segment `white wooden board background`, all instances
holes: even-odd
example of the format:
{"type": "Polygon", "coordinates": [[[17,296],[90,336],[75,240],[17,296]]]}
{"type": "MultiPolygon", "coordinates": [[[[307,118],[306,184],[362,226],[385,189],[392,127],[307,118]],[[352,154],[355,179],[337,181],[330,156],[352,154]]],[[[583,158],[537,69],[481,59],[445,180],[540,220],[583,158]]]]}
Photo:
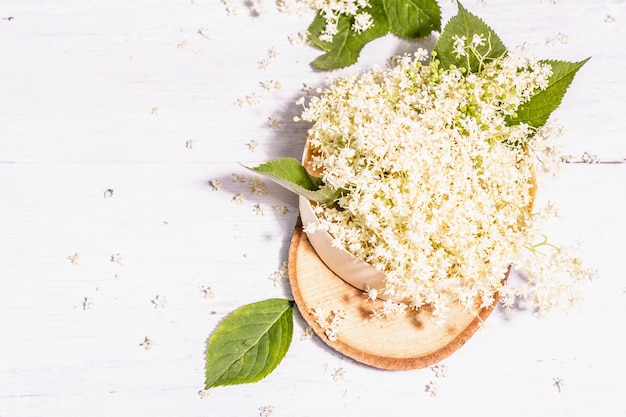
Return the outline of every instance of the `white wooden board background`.
{"type": "MultiPolygon", "coordinates": [[[[249,176],[237,163],[255,164],[277,156],[300,156],[306,126],[291,121],[304,85],[320,86],[327,74],[314,72],[308,64],[318,53],[308,46],[291,44],[287,37],[306,28],[312,16],[282,15],[269,0],[258,17],[244,2],[232,1],[239,14],[229,17],[222,3],[212,0],[107,0],[1,0],[0,19],[0,417],[65,416],[356,416],[394,413],[400,416],[500,415],[515,416],[626,416],[624,339],[626,312],[626,283],[623,270],[626,238],[626,164],[568,164],[553,187],[544,189],[538,198],[557,202],[565,219],[551,231],[556,240],[581,239],[587,263],[599,267],[601,278],[585,288],[585,302],[567,314],[555,313],[546,321],[537,321],[528,310],[511,316],[497,311],[488,322],[489,326],[445,362],[447,376],[439,378],[432,369],[390,373],[363,366],[332,352],[319,339],[299,340],[305,324],[297,315],[292,348],[276,371],[259,384],[214,389],[204,400],[198,393],[203,386],[203,353],[208,335],[228,312],[246,303],[273,297],[290,297],[289,288],[270,279],[286,259],[288,244],[297,215],[296,198],[268,183],[266,196],[251,195],[249,184],[232,182],[232,173],[249,176]],[[263,94],[259,81],[278,80],[283,88],[263,94]],[[238,107],[235,100],[256,92],[260,103],[238,107]],[[264,70],[258,67],[272,47],[279,53],[264,70]],[[224,188],[213,192],[208,181],[221,180],[224,188]],[[280,128],[267,126],[269,116],[283,121],[280,128]],[[149,351],[140,345],[146,336],[155,343],[149,351]],[[436,397],[424,389],[431,382],[438,386],[436,397]],[[163,309],[154,304],[156,295],[167,298],[163,309]],[[566,383],[561,392],[552,383],[559,377],[566,383]],[[246,195],[241,205],[232,200],[238,192],[246,195]],[[213,289],[214,297],[205,298],[202,287],[213,289]],[[274,205],[287,206],[287,214],[275,212],[274,205]],[[246,144],[259,143],[253,153],[246,144]],[[75,266],[67,257],[78,254],[75,266]]],[[[625,159],[624,130],[626,2],[619,0],[489,0],[464,4],[487,21],[510,47],[524,43],[540,57],[576,60],[594,56],[577,77],[556,117],[566,127],[564,153],[580,157],[586,150],[606,161],[625,159]]],[[[387,37],[368,46],[359,65],[333,75],[345,74],[419,45],[387,37]]],[[[445,21],[455,13],[455,4],[442,0],[445,21]]]]}

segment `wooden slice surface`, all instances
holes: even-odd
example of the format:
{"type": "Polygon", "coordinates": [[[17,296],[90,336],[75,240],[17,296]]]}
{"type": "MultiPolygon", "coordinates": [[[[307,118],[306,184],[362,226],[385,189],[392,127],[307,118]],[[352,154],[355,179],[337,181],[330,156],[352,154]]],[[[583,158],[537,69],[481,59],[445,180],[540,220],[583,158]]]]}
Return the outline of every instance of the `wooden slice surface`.
{"type": "Polygon", "coordinates": [[[367,299],[362,289],[356,289],[334,274],[319,258],[310,244],[299,221],[293,233],[289,254],[289,277],[294,299],[303,317],[321,339],[328,345],[339,352],[362,363],[378,368],[392,370],[405,370],[423,368],[434,364],[449,356],[463,345],[477,330],[481,321],[489,316],[493,308],[476,309],[477,313],[468,312],[459,305],[451,309],[446,323],[440,327],[431,320],[429,308],[424,306],[418,312],[410,311],[405,317],[394,319],[379,319],[371,317],[372,309],[383,301],[373,302],[367,299]],[[329,320],[341,310],[346,318],[331,326],[329,320]],[[325,332],[332,327],[336,328],[335,337],[329,338],[325,332]]]}

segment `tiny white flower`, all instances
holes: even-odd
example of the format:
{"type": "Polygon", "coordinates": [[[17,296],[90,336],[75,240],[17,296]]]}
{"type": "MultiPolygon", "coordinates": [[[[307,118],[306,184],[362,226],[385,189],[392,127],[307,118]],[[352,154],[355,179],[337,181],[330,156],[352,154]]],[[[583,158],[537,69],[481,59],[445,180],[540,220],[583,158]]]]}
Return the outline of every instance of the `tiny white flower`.
{"type": "Polygon", "coordinates": [[[436,377],[446,377],[447,369],[447,368],[445,365],[441,364],[437,364],[431,367],[431,369],[435,374],[436,377]]]}
{"type": "Polygon", "coordinates": [[[201,286],[200,289],[201,293],[202,293],[204,298],[211,298],[211,299],[215,298],[215,293],[212,287],[205,286],[201,286]]]}
{"type": "Polygon", "coordinates": [[[369,301],[374,301],[377,299],[378,295],[378,290],[375,288],[370,288],[368,286],[365,292],[365,293],[369,301]]]}
{"type": "Polygon", "coordinates": [[[256,215],[263,216],[264,214],[264,210],[262,206],[258,203],[253,206],[253,211],[256,215]]]}
{"type": "Polygon", "coordinates": [[[582,162],[586,163],[591,164],[599,163],[600,161],[598,156],[596,155],[591,154],[587,152],[584,152],[581,158],[582,162]]]}
{"type": "Polygon", "coordinates": [[[274,287],[281,285],[284,281],[288,281],[288,266],[287,262],[283,262],[280,269],[270,274],[269,279],[274,282],[274,287]]]}
{"type": "Polygon", "coordinates": [[[268,49],[268,57],[271,59],[276,58],[279,54],[278,50],[276,48],[272,47],[268,49]]]}
{"type": "Polygon", "coordinates": [[[208,183],[212,190],[213,191],[219,191],[223,186],[223,185],[220,179],[212,179],[214,180],[209,180],[208,183]]]}
{"type": "Polygon", "coordinates": [[[423,61],[426,60],[429,56],[429,54],[427,50],[423,48],[418,48],[416,52],[414,52],[414,54],[415,60],[419,61],[423,61]]]}
{"type": "Polygon", "coordinates": [[[95,308],[95,303],[93,299],[89,297],[84,297],[82,304],[82,305],[83,310],[90,310],[95,308]]]}
{"type": "Polygon", "coordinates": [[[71,255],[66,258],[70,261],[72,265],[78,265],[79,258],[79,254],[78,252],[71,255]]]}
{"type": "Polygon", "coordinates": [[[303,84],[303,86],[301,90],[302,91],[308,96],[313,96],[315,91],[315,88],[306,84],[303,84]]]}
{"type": "Polygon", "coordinates": [[[234,203],[239,205],[242,204],[245,197],[246,196],[242,193],[237,193],[232,199],[232,200],[234,203]]]}
{"type": "Polygon", "coordinates": [[[483,35],[481,34],[474,34],[471,42],[473,47],[483,46],[485,43],[485,39],[483,35]]]}
{"type": "Polygon", "coordinates": [[[346,372],[345,368],[341,367],[337,367],[333,372],[332,377],[335,382],[339,381],[343,379],[344,379],[346,372]]]}
{"type": "Polygon", "coordinates": [[[461,57],[467,56],[466,45],[465,46],[466,37],[464,36],[458,37],[460,36],[455,35],[453,38],[453,49],[457,59],[461,57]]]}
{"type": "Polygon", "coordinates": [[[197,33],[203,37],[208,40],[212,40],[213,39],[213,35],[211,29],[207,28],[202,28],[198,29],[197,33]]]}
{"type": "Polygon", "coordinates": [[[307,327],[303,329],[300,335],[300,340],[306,340],[311,339],[314,333],[313,334],[313,329],[309,326],[307,326],[307,327]]]}
{"type": "Polygon", "coordinates": [[[259,408],[259,416],[262,417],[269,417],[273,414],[274,408],[272,405],[267,405],[269,406],[264,406],[259,408]]]}
{"type": "Polygon", "coordinates": [[[554,379],[553,377],[553,386],[557,388],[557,389],[560,394],[565,387],[565,381],[563,378],[559,377],[555,377],[554,379]]]}
{"type": "Polygon", "coordinates": [[[439,388],[436,382],[432,381],[430,381],[425,387],[425,392],[427,392],[431,397],[435,397],[438,393],[438,390],[439,388]]]}
{"type": "Polygon", "coordinates": [[[234,173],[232,173],[232,181],[236,183],[246,183],[245,176],[240,174],[234,173]]]}
{"type": "Polygon", "coordinates": [[[354,19],[353,28],[357,33],[363,32],[370,28],[373,24],[373,20],[370,14],[365,12],[363,12],[355,15],[354,19]]]}
{"type": "Polygon", "coordinates": [[[256,139],[252,139],[251,141],[246,144],[246,145],[251,152],[254,152],[258,146],[258,142],[256,139]]]}
{"type": "Polygon", "coordinates": [[[123,258],[122,254],[118,253],[111,255],[110,260],[110,262],[115,263],[121,266],[122,264],[123,266],[123,258]]]}
{"type": "Polygon", "coordinates": [[[145,350],[149,350],[153,347],[154,343],[154,342],[150,337],[146,336],[143,341],[138,345],[142,346],[145,350]]]}
{"type": "Polygon", "coordinates": [[[247,95],[246,94],[245,100],[248,105],[255,105],[260,103],[260,99],[259,98],[255,92],[254,92],[247,95]]]}
{"type": "Polygon", "coordinates": [[[249,182],[252,194],[259,195],[265,195],[267,192],[265,183],[258,177],[252,177],[249,182]]]}
{"type": "Polygon", "coordinates": [[[268,116],[268,126],[276,128],[281,128],[282,126],[282,121],[279,119],[275,117],[270,116],[269,118],[268,116]]]}
{"type": "Polygon", "coordinates": [[[289,209],[287,206],[283,205],[274,205],[273,207],[276,212],[280,214],[284,214],[288,213],[289,209]]]}
{"type": "Polygon", "coordinates": [[[307,234],[308,235],[312,235],[317,230],[317,226],[316,223],[312,222],[309,222],[308,224],[303,227],[303,232],[307,234]]]}
{"type": "Polygon", "coordinates": [[[167,305],[167,300],[165,296],[160,295],[156,295],[154,299],[151,300],[151,302],[154,306],[155,309],[164,309],[167,305]]]}

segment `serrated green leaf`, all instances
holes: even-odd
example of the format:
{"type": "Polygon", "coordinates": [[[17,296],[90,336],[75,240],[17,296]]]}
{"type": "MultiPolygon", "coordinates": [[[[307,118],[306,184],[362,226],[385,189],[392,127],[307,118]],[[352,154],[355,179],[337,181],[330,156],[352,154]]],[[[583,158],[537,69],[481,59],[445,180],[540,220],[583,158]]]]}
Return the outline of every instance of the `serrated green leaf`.
{"type": "Polygon", "coordinates": [[[458,1],[458,14],[449,20],[434,47],[437,59],[440,61],[440,67],[446,69],[453,65],[459,68],[465,68],[470,72],[478,72],[483,64],[507,54],[507,49],[495,32],[482,20],[468,11],[458,1]],[[465,37],[466,46],[471,42],[475,34],[483,36],[486,40],[484,45],[476,47],[476,51],[482,58],[470,51],[467,56],[461,56],[457,58],[454,47],[454,41],[455,37],[465,37]]]}
{"type": "Polygon", "coordinates": [[[358,38],[352,35],[350,18],[343,16],[338,20],[337,27],[337,32],[330,43],[319,40],[311,42],[326,52],[318,57],[311,63],[315,68],[323,70],[331,70],[346,67],[356,63],[361,51],[366,44],[358,38]]]}
{"type": "Polygon", "coordinates": [[[331,43],[327,42],[321,40],[320,37],[325,27],[326,23],[325,19],[322,13],[318,12],[312,22],[307,29],[309,34],[308,39],[310,44],[322,50],[327,51],[331,50],[331,43]]]}
{"type": "Polygon", "coordinates": [[[316,68],[324,70],[332,70],[346,67],[356,63],[362,49],[368,42],[385,35],[389,32],[389,22],[382,4],[382,0],[370,0],[371,7],[366,9],[372,18],[373,24],[370,28],[360,33],[355,32],[352,28],[354,17],[344,16],[339,18],[337,26],[338,33],[333,36],[332,42],[326,42],[319,39],[325,27],[326,23],[321,13],[318,13],[308,29],[309,33],[309,40],[311,44],[326,52],[314,60],[311,64],[316,68]]]}
{"type": "Polygon", "coordinates": [[[229,314],[220,324],[209,339],[206,354],[206,371],[205,388],[255,382],[262,379],[274,370],[284,357],[292,340],[293,328],[293,301],[275,298],[246,305],[229,314]]]}
{"type": "Polygon", "coordinates": [[[314,176],[310,175],[298,160],[294,158],[282,157],[266,162],[256,167],[248,168],[258,173],[265,175],[271,178],[278,178],[291,183],[307,190],[317,190],[322,184],[322,180],[314,176]]]}
{"type": "Polygon", "coordinates": [[[516,117],[507,117],[506,121],[508,125],[516,125],[521,123],[525,123],[534,127],[541,127],[546,123],[552,113],[560,104],[569,86],[573,80],[577,72],[590,58],[577,62],[570,62],[551,60],[542,60],[541,63],[548,64],[552,67],[552,74],[548,82],[548,87],[544,90],[540,90],[532,96],[530,100],[520,106],[516,112],[516,117]]]}
{"type": "Polygon", "coordinates": [[[441,10],[439,5],[436,0],[383,0],[384,8],[389,19],[390,31],[396,35],[404,38],[417,39],[427,36],[433,31],[439,31],[441,28],[441,10]]]}
{"type": "Polygon", "coordinates": [[[341,190],[335,190],[330,188],[324,187],[321,179],[309,174],[299,161],[294,158],[278,158],[252,168],[245,167],[275,182],[288,190],[318,203],[331,205],[344,192],[341,190]]]}

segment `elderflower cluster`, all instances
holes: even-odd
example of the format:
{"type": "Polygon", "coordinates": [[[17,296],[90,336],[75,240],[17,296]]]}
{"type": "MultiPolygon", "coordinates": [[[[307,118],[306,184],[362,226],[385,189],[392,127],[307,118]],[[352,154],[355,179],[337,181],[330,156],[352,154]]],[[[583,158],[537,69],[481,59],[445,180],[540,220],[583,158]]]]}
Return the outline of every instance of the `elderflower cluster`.
{"type": "MultiPolygon", "coordinates": [[[[468,74],[461,68],[441,69],[434,57],[426,65],[419,62],[426,52],[418,50],[417,57],[401,56],[396,66],[385,70],[379,68],[335,80],[303,110],[302,119],[313,123],[308,135],[311,168],[321,173],[327,187],[346,190],[334,206],[317,205],[313,208],[320,221],[319,226],[306,225],[308,233],[320,230],[330,233],[335,247],[344,249],[383,272],[386,277],[385,294],[414,309],[428,304],[432,306],[434,321],[442,323],[453,302],[474,311],[477,299],[482,308],[492,305],[498,295],[505,307],[512,307],[517,296],[531,298],[539,310],[554,308],[563,296],[568,302],[575,300],[574,289],[593,274],[582,267],[578,258],[546,243],[538,228],[539,215],[532,212],[536,157],[540,153],[543,164],[559,159],[548,137],[549,129],[535,129],[523,123],[507,123],[507,117],[514,119],[516,110],[538,90],[546,89],[552,68],[540,62],[512,55],[481,63],[481,71],[468,74]],[[524,268],[528,277],[526,284],[512,288],[503,279],[512,264],[524,268]]],[[[460,39],[458,51],[484,43],[484,37],[470,40],[460,39]]],[[[374,316],[385,316],[385,311],[377,311],[374,316]]]]}
{"type": "Polygon", "coordinates": [[[310,6],[321,13],[325,20],[326,25],[318,39],[327,42],[332,42],[333,37],[340,31],[338,27],[339,19],[343,16],[353,17],[352,29],[356,32],[360,33],[370,28],[373,24],[372,16],[365,10],[371,7],[368,0],[310,0],[310,6]]]}

